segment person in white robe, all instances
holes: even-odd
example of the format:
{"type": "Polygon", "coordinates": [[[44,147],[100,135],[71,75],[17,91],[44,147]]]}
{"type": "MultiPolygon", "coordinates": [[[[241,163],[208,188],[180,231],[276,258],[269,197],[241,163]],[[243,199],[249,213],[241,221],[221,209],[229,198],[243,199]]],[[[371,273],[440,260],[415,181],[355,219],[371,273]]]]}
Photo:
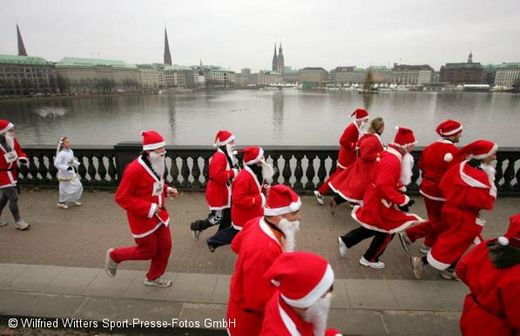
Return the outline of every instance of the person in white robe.
{"type": "Polygon", "coordinates": [[[59,183],[59,197],[58,208],[65,209],[69,207],[67,203],[72,203],[78,206],[82,205],[80,199],[83,191],[83,187],[77,172],[80,163],[74,156],[70,139],[66,137],[61,137],[59,140],[54,164],[58,171],[57,176],[59,183]]]}

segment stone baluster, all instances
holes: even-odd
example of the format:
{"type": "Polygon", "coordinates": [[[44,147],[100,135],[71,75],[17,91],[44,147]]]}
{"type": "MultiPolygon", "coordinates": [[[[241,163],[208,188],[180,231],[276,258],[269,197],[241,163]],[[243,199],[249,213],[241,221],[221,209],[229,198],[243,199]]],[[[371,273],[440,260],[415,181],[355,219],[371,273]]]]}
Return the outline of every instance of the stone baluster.
{"type": "Polygon", "coordinates": [[[314,154],[308,154],[310,155],[306,155],[308,162],[306,173],[307,181],[305,185],[305,189],[308,190],[315,190],[315,186],[313,181],[315,174],[314,164],[314,160],[317,156],[314,154]]]}
{"type": "Polygon", "coordinates": [[[293,187],[295,189],[303,189],[302,176],[303,178],[302,160],[304,156],[304,154],[302,153],[298,153],[294,155],[296,160],[296,164],[294,174],[296,180],[295,181],[293,187]]]}

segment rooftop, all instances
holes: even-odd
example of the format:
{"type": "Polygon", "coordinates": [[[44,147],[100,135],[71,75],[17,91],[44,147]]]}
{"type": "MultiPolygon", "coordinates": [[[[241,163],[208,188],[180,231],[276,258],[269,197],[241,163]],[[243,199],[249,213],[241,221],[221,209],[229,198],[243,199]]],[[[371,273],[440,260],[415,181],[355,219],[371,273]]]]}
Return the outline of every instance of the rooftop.
{"type": "Polygon", "coordinates": [[[443,66],[441,67],[450,69],[461,68],[483,68],[481,64],[479,63],[470,63],[465,62],[461,63],[447,63],[443,66]]]}
{"type": "Polygon", "coordinates": [[[194,69],[190,66],[186,66],[174,64],[174,65],[169,66],[165,66],[164,71],[175,71],[188,70],[192,70],[194,69]]]}
{"type": "Polygon", "coordinates": [[[40,57],[27,56],[7,55],[0,55],[0,63],[15,64],[36,65],[50,65],[51,63],[40,57]]]}
{"type": "Polygon", "coordinates": [[[137,69],[137,66],[133,64],[127,64],[126,62],[119,60],[113,60],[101,59],[87,58],[65,57],[55,65],[58,67],[68,67],[72,66],[77,67],[97,67],[101,66],[117,68],[137,69]]]}

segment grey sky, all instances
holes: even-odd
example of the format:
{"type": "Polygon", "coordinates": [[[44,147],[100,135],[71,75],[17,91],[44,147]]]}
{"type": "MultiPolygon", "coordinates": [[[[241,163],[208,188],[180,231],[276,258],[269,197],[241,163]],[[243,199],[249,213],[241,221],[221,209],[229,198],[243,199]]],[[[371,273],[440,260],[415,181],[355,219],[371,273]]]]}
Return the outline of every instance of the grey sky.
{"type": "Polygon", "coordinates": [[[77,0],[0,0],[0,54],[15,54],[17,50],[15,24],[19,23],[28,54],[56,61],[66,56],[120,59],[133,63],[161,62],[163,53],[163,28],[167,26],[174,63],[186,65],[197,64],[201,56],[205,64],[219,64],[237,71],[246,66],[254,70],[270,68],[274,43],[282,39],[286,65],[298,68],[306,66],[322,66],[329,70],[339,65],[390,65],[394,63],[429,64],[438,69],[443,63],[465,61],[470,50],[474,53],[474,61],[486,64],[520,61],[520,48],[518,44],[520,33],[520,0],[477,1],[473,0],[446,0],[428,1],[414,0],[374,1],[322,0],[231,0],[151,1],[129,0],[125,1],[77,0]]]}

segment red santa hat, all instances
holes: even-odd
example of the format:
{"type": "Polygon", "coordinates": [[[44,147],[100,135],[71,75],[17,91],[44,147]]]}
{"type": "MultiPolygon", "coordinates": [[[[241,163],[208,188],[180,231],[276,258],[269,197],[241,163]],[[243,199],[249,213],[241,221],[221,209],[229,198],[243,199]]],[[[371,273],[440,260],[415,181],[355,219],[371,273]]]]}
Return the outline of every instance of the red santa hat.
{"type": "Polygon", "coordinates": [[[4,134],[10,130],[10,129],[14,128],[14,124],[6,120],[0,119],[0,134],[4,134]]]}
{"type": "Polygon", "coordinates": [[[278,288],[284,301],[291,306],[299,308],[308,308],[318,301],[321,297],[329,291],[334,281],[334,273],[330,264],[321,256],[306,252],[290,252],[283,254],[275,260],[264,276],[268,280],[278,288]]]}
{"type": "Polygon", "coordinates": [[[394,140],[393,144],[399,147],[406,147],[417,143],[412,130],[408,128],[397,126],[399,127],[396,127],[397,131],[394,140]]]}
{"type": "Polygon", "coordinates": [[[457,154],[464,159],[476,159],[480,160],[488,157],[495,154],[498,150],[498,146],[496,143],[486,140],[477,140],[460,149],[457,154]]]}
{"type": "Polygon", "coordinates": [[[463,128],[462,124],[458,121],[450,119],[449,119],[442,122],[437,126],[436,131],[441,137],[447,137],[455,135],[463,130],[463,128]]]}
{"type": "Polygon", "coordinates": [[[234,136],[230,131],[226,130],[219,130],[215,138],[213,147],[223,146],[236,139],[235,138],[234,136]]]}
{"type": "Polygon", "coordinates": [[[247,147],[242,150],[243,154],[243,158],[244,164],[249,165],[256,163],[261,161],[264,155],[264,152],[262,148],[258,146],[250,146],[252,147],[247,147]]]}
{"type": "Polygon", "coordinates": [[[369,118],[369,114],[368,111],[363,108],[358,108],[352,112],[350,116],[352,117],[355,116],[356,120],[356,121],[360,121],[365,120],[369,118]]]}
{"type": "Polygon", "coordinates": [[[142,130],[141,134],[143,138],[143,150],[146,151],[154,150],[165,146],[164,138],[157,132],[154,130],[142,130]]]}
{"type": "Polygon", "coordinates": [[[298,211],[300,208],[302,203],[300,198],[293,190],[291,187],[284,185],[280,184],[272,187],[271,188],[268,195],[266,205],[264,208],[264,215],[269,216],[277,216],[298,211]]]}
{"type": "Polygon", "coordinates": [[[510,222],[509,227],[507,231],[503,237],[498,237],[498,242],[502,245],[506,246],[507,245],[520,249],[520,212],[518,214],[511,216],[509,220],[510,222]]]}

